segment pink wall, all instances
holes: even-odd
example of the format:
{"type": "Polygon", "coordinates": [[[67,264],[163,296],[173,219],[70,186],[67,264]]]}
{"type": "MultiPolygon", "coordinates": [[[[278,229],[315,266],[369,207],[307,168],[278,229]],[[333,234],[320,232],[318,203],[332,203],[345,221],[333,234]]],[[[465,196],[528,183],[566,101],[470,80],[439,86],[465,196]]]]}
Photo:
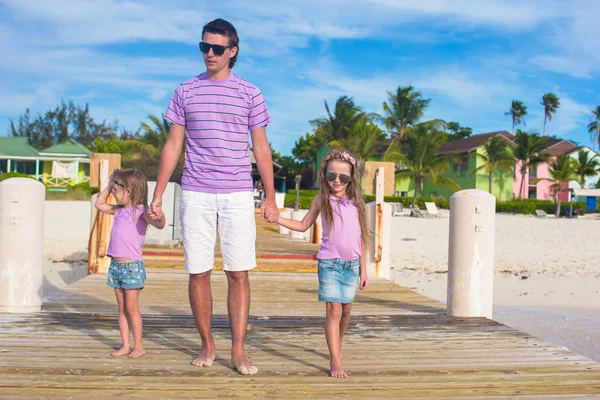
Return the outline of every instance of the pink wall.
{"type": "MultiPolygon", "coordinates": [[[[553,183],[549,181],[540,181],[535,185],[537,193],[536,195],[536,199],[543,200],[551,200],[551,192],[550,187],[553,183]]],[[[515,168],[516,174],[513,186],[513,192],[516,199],[518,198],[521,182],[521,173],[520,175],[521,162],[517,162],[515,168]]],[[[549,165],[548,163],[543,163],[537,166],[537,178],[550,178],[549,165]]],[[[529,172],[524,176],[525,186],[523,187],[522,198],[528,198],[530,184],[529,172]]],[[[569,198],[567,193],[563,193],[560,198],[563,199],[569,198]]]]}

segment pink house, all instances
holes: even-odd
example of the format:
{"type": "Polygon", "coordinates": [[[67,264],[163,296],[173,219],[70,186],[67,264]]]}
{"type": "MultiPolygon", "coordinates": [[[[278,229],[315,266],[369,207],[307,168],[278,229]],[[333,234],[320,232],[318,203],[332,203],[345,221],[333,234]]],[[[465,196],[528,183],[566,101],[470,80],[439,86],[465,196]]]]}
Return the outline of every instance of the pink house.
{"type": "MultiPolygon", "coordinates": [[[[534,183],[534,179],[550,178],[549,163],[542,163],[535,169],[530,169],[524,178],[524,184],[522,192],[522,198],[526,198],[542,200],[552,200],[551,187],[553,183],[549,181],[541,181],[534,183]]],[[[568,140],[558,140],[548,139],[548,146],[543,152],[549,153],[553,159],[562,154],[567,154],[573,152],[578,146],[568,140]]],[[[514,197],[518,199],[521,186],[520,162],[516,162],[515,177],[513,187],[514,197]]],[[[568,192],[561,192],[561,201],[568,201],[569,197],[568,192]]],[[[568,188],[568,182],[564,184],[564,189],[568,188]]]]}

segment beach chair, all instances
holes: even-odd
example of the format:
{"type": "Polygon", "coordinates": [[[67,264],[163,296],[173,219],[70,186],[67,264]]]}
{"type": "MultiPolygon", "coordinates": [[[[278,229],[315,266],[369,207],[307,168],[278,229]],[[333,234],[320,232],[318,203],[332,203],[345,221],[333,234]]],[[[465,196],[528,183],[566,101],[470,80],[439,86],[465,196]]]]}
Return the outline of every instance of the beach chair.
{"type": "Polygon", "coordinates": [[[535,209],[536,216],[540,218],[551,218],[549,219],[555,218],[555,215],[551,214],[547,214],[545,211],[538,209],[536,211],[535,209]]]}
{"type": "Polygon", "coordinates": [[[411,216],[413,217],[417,217],[421,218],[425,217],[425,215],[416,204],[414,207],[411,207],[411,216]]]}
{"type": "Polygon", "coordinates": [[[435,203],[431,202],[425,202],[426,210],[427,208],[428,215],[432,216],[439,217],[440,215],[436,206],[435,203]]]}
{"type": "Polygon", "coordinates": [[[392,209],[392,216],[410,216],[411,212],[407,210],[404,210],[403,207],[402,203],[391,203],[392,209]]]}

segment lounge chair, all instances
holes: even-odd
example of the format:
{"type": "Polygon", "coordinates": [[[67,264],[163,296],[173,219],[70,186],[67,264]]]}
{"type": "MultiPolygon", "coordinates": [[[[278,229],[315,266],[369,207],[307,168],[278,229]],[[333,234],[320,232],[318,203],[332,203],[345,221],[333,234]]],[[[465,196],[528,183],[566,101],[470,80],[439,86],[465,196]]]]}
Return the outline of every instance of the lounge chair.
{"type": "Polygon", "coordinates": [[[407,210],[404,210],[403,207],[402,203],[391,203],[392,209],[392,216],[410,216],[411,212],[407,210]]]}
{"type": "Polygon", "coordinates": [[[545,211],[538,209],[536,211],[535,209],[536,216],[540,218],[551,218],[549,219],[555,218],[555,215],[553,214],[547,214],[545,211]]]}
{"type": "Polygon", "coordinates": [[[417,217],[421,218],[426,216],[425,215],[416,204],[414,207],[411,207],[411,216],[413,217],[417,217]]]}
{"type": "Polygon", "coordinates": [[[440,215],[436,206],[435,203],[431,202],[425,202],[426,210],[427,208],[428,215],[432,216],[439,217],[440,215]]]}

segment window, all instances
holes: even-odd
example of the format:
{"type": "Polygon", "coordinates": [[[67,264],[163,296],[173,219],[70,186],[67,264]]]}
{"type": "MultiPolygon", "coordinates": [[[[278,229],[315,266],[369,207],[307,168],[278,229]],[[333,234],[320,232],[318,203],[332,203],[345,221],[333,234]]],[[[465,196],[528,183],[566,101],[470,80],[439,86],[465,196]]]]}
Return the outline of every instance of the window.
{"type": "Polygon", "coordinates": [[[465,155],[463,160],[459,162],[454,162],[453,165],[453,169],[457,176],[459,177],[463,177],[467,176],[468,166],[468,155],[465,155]]]}
{"type": "Polygon", "coordinates": [[[408,192],[406,191],[401,191],[400,194],[401,197],[408,197],[408,192]]]}
{"type": "MultiPolygon", "coordinates": [[[[532,178],[534,179],[537,178],[537,167],[531,167],[533,168],[529,168],[529,175],[531,181],[531,177],[532,178]]],[[[530,181],[530,185],[534,183],[530,181]]]]}
{"type": "Polygon", "coordinates": [[[529,189],[528,196],[529,199],[537,199],[537,188],[534,187],[529,189]]]}

